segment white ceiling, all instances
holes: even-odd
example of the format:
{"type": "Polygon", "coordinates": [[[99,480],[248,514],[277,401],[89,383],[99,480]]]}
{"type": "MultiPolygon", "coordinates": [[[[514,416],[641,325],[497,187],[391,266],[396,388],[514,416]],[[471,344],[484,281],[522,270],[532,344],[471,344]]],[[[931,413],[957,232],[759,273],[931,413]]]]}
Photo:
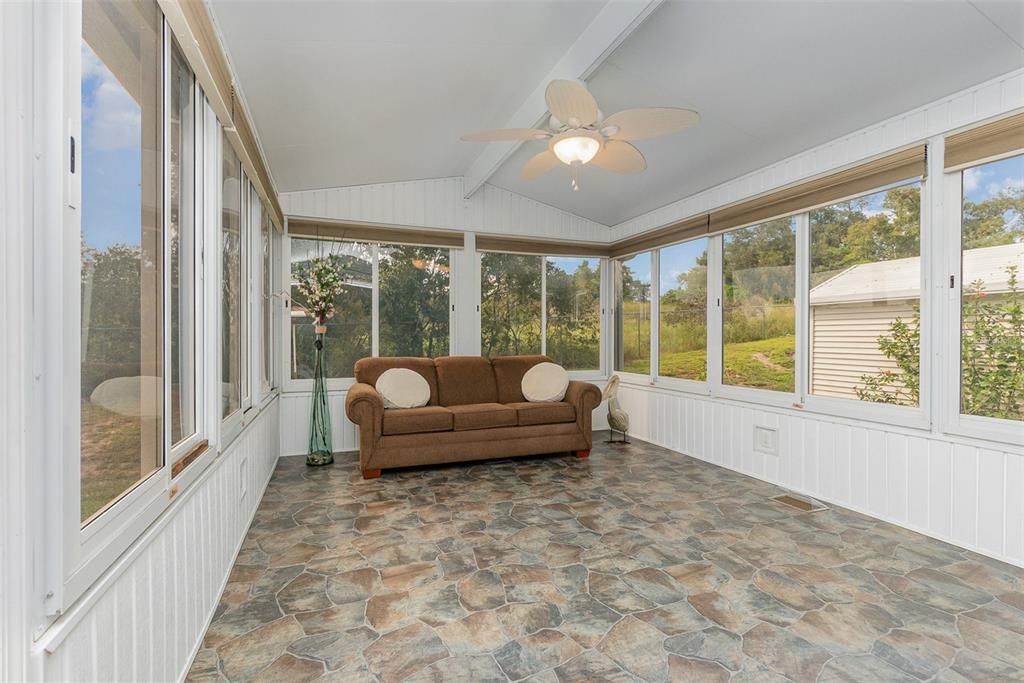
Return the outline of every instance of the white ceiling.
{"type": "MultiPolygon", "coordinates": [[[[545,143],[527,142],[488,182],[609,226],[858,129],[1024,65],[1024,2],[999,0],[883,2],[731,2],[668,0],[621,44],[587,81],[605,114],[636,106],[682,106],[701,112],[700,126],[672,137],[636,143],[648,160],[648,170],[637,176],[619,176],[584,167],[580,192],[571,192],[567,170],[560,168],[536,181],[522,180],[519,169],[545,143]]],[[[602,2],[578,0],[363,2],[249,2],[213,0],[213,7],[280,191],[463,175],[483,146],[457,140],[463,132],[502,126],[601,9],[602,2]]]]}
{"type": "Polygon", "coordinates": [[[279,192],[462,175],[480,149],[458,140],[461,134],[484,126],[499,127],[544,77],[604,4],[596,0],[413,0],[277,1],[212,0],[211,4],[269,162],[279,192]]]}

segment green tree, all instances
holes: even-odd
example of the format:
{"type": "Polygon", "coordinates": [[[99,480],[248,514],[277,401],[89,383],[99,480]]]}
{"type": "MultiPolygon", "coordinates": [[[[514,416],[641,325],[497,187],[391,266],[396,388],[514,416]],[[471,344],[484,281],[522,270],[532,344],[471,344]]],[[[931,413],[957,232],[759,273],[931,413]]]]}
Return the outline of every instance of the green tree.
{"type": "Polygon", "coordinates": [[[546,269],[547,343],[547,355],[568,369],[594,369],[599,367],[600,325],[600,270],[585,259],[580,261],[572,273],[562,268],[556,260],[548,259],[546,269]]]}
{"type": "Polygon", "coordinates": [[[380,248],[379,279],[380,355],[432,357],[447,355],[449,348],[449,252],[445,249],[411,246],[395,246],[380,248]]]}
{"type": "Polygon", "coordinates": [[[501,253],[486,253],[481,260],[481,336],[483,355],[490,357],[540,353],[541,283],[541,257],[501,253]]]}

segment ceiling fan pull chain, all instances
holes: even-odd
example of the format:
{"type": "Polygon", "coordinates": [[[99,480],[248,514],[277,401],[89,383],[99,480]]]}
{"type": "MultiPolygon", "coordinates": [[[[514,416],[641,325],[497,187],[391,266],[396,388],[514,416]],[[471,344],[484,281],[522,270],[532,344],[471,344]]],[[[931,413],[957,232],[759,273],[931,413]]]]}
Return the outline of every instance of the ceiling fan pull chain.
{"type": "Polygon", "coordinates": [[[571,171],[571,185],[574,192],[579,190],[578,176],[579,178],[579,170],[582,165],[581,161],[575,161],[570,165],[571,171]]]}

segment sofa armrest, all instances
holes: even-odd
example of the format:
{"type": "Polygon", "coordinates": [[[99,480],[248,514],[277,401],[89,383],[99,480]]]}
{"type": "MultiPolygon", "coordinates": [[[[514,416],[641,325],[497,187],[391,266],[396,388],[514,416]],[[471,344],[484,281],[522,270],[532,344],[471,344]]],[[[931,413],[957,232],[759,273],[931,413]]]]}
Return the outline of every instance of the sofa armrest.
{"type": "Polygon", "coordinates": [[[595,385],[587,382],[577,381],[570,381],[563,400],[573,405],[576,410],[577,424],[590,446],[592,435],[592,412],[601,404],[601,390],[595,385]]]}
{"type": "Polygon", "coordinates": [[[373,386],[363,383],[355,383],[348,389],[345,405],[346,417],[359,427],[360,457],[361,468],[366,471],[368,462],[372,456],[374,448],[381,437],[384,410],[383,399],[373,386]]]}

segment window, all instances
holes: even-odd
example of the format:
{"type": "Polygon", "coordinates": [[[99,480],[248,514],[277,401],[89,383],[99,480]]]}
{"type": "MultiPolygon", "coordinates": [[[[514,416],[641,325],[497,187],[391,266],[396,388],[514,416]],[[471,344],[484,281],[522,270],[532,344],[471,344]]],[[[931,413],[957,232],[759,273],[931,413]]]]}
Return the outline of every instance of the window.
{"type": "Polygon", "coordinates": [[[546,288],[546,354],[568,370],[595,370],[600,368],[600,315],[601,311],[600,278],[600,262],[596,259],[555,257],[547,257],[545,274],[546,288]]]}
{"type": "Polygon", "coordinates": [[[491,252],[481,254],[481,348],[483,356],[492,357],[512,355],[540,354],[542,350],[542,289],[543,257],[491,252]]]}
{"type": "Polygon", "coordinates": [[[379,251],[379,356],[415,356],[432,357],[449,355],[450,289],[449,250],[430,247],[408,246],[380,246],[379,251]]]}
{"type": "Polygon", "coordinates": [[[261,387],[263,395],[270,392],[272,384],[273,372],[273,296],[272,289],[273,285],[272,266],[272,229],[270,216],[266,208],[261,206],[261,216],[260,231],[262,264],[261,275],[261,312],[262,340],[261,387]]]}
{"type": "Polygon", "coordinates": [[[796,342],[795,332],[796,238],[795,218],[783,218],[727,232],[723,237],[723,384],[788,392],[795,391],[794,359],[796,342]]]}
{"type": "Polygon", "coordinates": [[[1021,281],[1024,269],[1024,156],[1015,156],[964,170],[962,178],[960,342],[960,410],[961,414],[1018,421],[1024,420],[1024,293],[1021,281]]]}
{"type": "Polygon", "coordinates": [[[244,345],[246,341],[244,333],[244,294],[243,279],[242,198],[243,190],[240,163],[226,135],[222,135],[221,237],[222,242],[221,325],[222,374],[221,378],[222,418],[227,418],[242,407],[242,377],[244,345]]]}
{"type": "MultiPolygon", "coordinates": [[[[81,259],[80,282],[81,320],[80,355],[80,521],[85,525],[163,466],[164,345],[163,304],[164,232],[162,202],[162,131],[163,125],[161,17],[155,1],[119,4],[83,3],[81,54],[81,259]]],[[[189,406],[179,406],[179,418],[189,406]]]]}
{"type": "Polygon", "coordinates": [[[170,168],[168,173],[169,203],[168,237],[170,244],[170,381],[171,443],[172,447],[186,440],[196,432],[198,375],[196,362],[197,318],[196,312],[197,268],[195,192],[195,145],[196,135],[193,73],[174,43],[171,52],[170,90],[169,155],[170,168]]]}
{"type": "Polygon", "coordinates": [[[617,336],[619,341],[616,365],[616,370],[646,375],[651,373],[651,278],[652,256],[651,252],[646,252],[617,263],[617,285],[619,289],[617,316],[617,336]]]}
{"type": "Polygon", "coordinates": [[[912,406],[919,405],[920,354],[920,183],[914,182],[810,211],[809,354],[809,390],[810,394],[912,406]]]}
{"type": "Polygon", "coordinates": [[[303,307],[305,302],[296,285],[297,278],[303,269],[308,268],[312,259],[323,257],[336,259],[343,270],[346,282],[342,294],[336,299],[334,316],[328,320],[324,349],[325,374],[329,377],[345,378],[353,376],[353,365],[356,360],[372,355],[373,267],[373,246],[365,243],[328,241],[292,238],[291,243],[291,296],[292,300],[290,333],[292,350],[291,375],[292,379],[312,379],[315,365],[314,328],[303,307]]]}
{"type": "Polygon", "coordinates": [[[659,253],[659,376],[705,381],[707,377],[707,290],[708,238],[701,238],[661,249],[659,253]]]}

